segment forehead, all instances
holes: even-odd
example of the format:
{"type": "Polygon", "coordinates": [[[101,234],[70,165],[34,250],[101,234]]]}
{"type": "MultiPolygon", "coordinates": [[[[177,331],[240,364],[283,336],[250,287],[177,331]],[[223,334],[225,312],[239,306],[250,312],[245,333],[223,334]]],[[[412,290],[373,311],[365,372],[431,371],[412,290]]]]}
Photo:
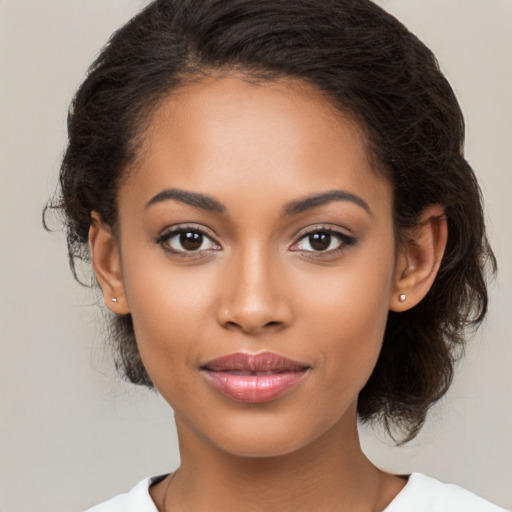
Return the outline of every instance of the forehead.
{"type": "Polygon", "coordinates": [[[164,100],[155,113],[144,136],[141,150],[128,181],[140,196],[149,196],[169,187],[191,189],[221,197],[228,194],[233,187],[240,189],[250,187],[255,195],[269,193],[269,188],[280,187],[288,191],[290,196],[302,196],[314,192],[336,188],[366,190],[366,194],[388,192],[389,185],[374,168],[366,139],[358,123],[334,107],[328,98],[312,86],[301,82],[286,80],[275,82],[254,82],[234,77],[206,79],[184,86],[164,100]]]}

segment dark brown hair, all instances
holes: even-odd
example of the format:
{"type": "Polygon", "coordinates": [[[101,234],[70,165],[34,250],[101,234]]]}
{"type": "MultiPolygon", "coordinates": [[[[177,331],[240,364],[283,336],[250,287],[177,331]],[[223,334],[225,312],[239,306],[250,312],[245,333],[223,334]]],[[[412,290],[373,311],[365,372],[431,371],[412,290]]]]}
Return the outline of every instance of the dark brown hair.
{"type": "MultiPolygon", "coordinates": [[[[68,119],[69,142],[61,167],[59,196],[49,207],[63,210],[67,231],[68,251],[73,272],[77,258],[88,261],[88,234],[92,210],[98,211],[105,222],[116,227],[116,193],[123,173],[135,157],[145,129],[161,100],[192,78],[211,73],[235,73],[258,80],[294,78],[315,86],[330,99],[334,107],[357,118],[366,135],[378,169],[388,175],[394,190],[394,217],[397,236],[416,224],[419,213],[430,204],[444,205],[449,229],[448,245],[434,284],[423,302],[405,313],[389,313],[382,351],[374,372],[358,398],[358,416],[364,421],[382,420],[389,430],[398,427],[406,440],[413,438],[424,423],[428,408],[446,392],[451,382],[455,358],[464,340],[465,328],[480,324],[487,310],[486,263],[495,271],[495,260],[486,238],[480,191],[475,177],[463,154],[464,120],[456,98],[430,50],[393,17],[368,0],[156,0],[114,34],[97,58],[73,100],[68,119]]],[[[115,317],[112,332],[117,348],[117,365],[122,374],[134,384],[153,386],[137,350],[131,315],[115,317]]]]}

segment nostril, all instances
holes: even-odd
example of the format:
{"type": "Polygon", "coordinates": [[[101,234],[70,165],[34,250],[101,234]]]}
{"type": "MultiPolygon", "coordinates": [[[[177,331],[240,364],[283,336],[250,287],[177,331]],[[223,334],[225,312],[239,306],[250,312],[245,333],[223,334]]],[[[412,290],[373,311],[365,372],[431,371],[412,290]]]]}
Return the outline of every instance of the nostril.
{"type": "Polygon", "coordinates": [[[220,305],[217,311],[216,318],[220,325],[226,329],[237,330],[248,333],[261,333],[267,331],[274,331],[279,330],[291,324],[293,320],[293,315],[290,307],[288,303],[282,300],[278,303],[277,301],[246,301],[233,301],[227,304],[220,305]]]}
{"type": "Polygon", "coordinates": [[[285,325],[285,323],[280,321],[273,321],[257,323],[243,322],[232,321],[228,321],[224,323],[224,328],[238,330],[248,333],[258,333],[263,332],[267,330],[279,329],[285,325]]]}
{"type": "Polygon", "coordinates": [[[282,324],[282,322],[278,321],[270,321],[265,324],[266,327],[270,327],[281,326],[282,324]]]}

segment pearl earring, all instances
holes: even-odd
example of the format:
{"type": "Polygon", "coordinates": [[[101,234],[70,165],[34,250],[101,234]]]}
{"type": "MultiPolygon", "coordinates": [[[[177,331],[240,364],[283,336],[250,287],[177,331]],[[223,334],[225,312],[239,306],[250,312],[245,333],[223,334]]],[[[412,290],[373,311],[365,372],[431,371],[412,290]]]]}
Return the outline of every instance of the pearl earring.
{"type": "Polygon", "coordinates": [[[402,293],[401,293],[398,298],[400,302],[404,302],[406,299],[406,294],[402,293]]]}
{"type": "Polygon", "coordinates": [[[111,300],[113,303],[117,303],[118,301],[118,299],[114,297],[112,297],[111,300]]]}

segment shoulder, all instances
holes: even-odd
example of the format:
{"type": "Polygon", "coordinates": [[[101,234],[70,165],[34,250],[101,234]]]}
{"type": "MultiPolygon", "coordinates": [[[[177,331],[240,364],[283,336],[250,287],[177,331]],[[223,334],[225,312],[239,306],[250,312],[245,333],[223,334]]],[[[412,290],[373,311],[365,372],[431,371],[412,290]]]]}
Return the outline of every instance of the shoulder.
{"type": "Polygon", "coordinates": [[[456,485],[443,483],[435,479],[419,473],[413,473],[409,478],[408,483],[387,508],[383,512],[411,512],[411,510],[418,512],[506,512],[504,509],[456,485]]]}
{"type": "Polygon", "coordinates": [[[106,501],[86,510],[85,512],[158,512],[158,511],[149,493],[149,486],[162,478],[162,476],[155,476],[144,479],[127,492],[116,496],[106,501]]]}

